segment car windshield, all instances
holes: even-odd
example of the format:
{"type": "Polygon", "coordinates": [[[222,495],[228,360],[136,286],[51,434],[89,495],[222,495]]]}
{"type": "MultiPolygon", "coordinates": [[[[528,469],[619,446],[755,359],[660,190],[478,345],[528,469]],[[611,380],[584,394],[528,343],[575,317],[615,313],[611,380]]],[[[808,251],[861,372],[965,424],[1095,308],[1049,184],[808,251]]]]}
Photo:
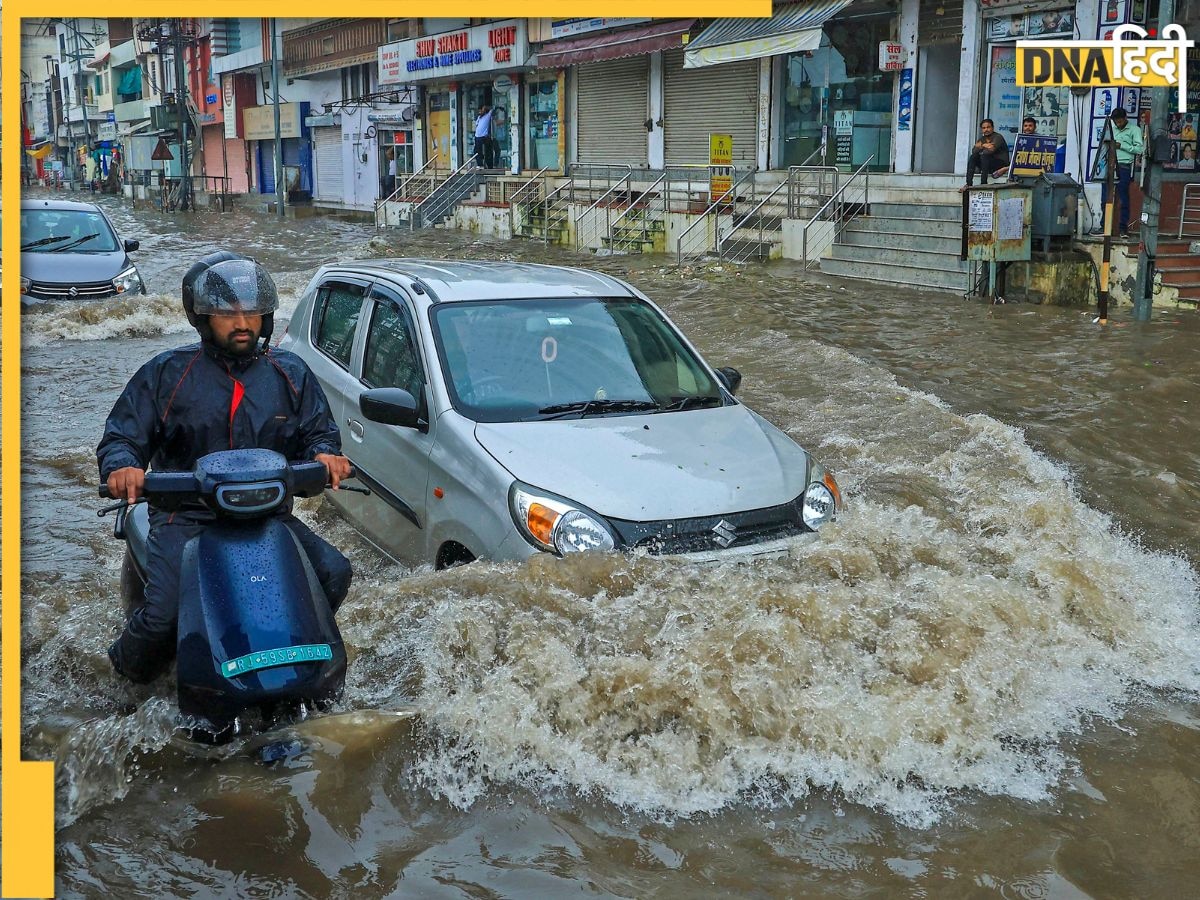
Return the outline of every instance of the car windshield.
{"type": "Polygon", "coordinates": [[[20,233],[23,252],[35,252],[110,253],[119,249],[120,245],[117,237],[104,215],[97,210],[71,210],[40,208],[21,210],[20,233]]]}
{"type": "Polygon", "coordinates": [[[671,325],[652,306],[635,298],[609,299],[585,298],[453,303],[433,307],[433,325],[443,370],[456,410],[479,422],[507,422],[646,412],[669,412],[725,404],[721,389],[671,325]]]}

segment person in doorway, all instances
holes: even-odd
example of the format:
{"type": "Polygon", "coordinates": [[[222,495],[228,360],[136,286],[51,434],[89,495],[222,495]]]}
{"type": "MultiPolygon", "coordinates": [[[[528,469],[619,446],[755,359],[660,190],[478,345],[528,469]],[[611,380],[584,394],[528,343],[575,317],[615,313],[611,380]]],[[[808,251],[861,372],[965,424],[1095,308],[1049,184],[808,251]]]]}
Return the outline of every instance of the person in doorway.
{"type": "Polygon", "coordinates": [[[476,164],[484,168],[493,168],[493,147],[491,137],[491,131],[493,111],[489,105],[485,104],[480,107],[475,124],[474,141],[474,152],[476,159],[476,164]]]}
{"type": "MultiPolygon", "coordinates": [[[[1118,209],[1118,234],[1123,234],[1128,230],[1130,213],[1130,186],[1135,158],[1144,152],[1142,130],[1128,122],[1127,112],[1121,107],[1115,107],[1110,115],[1116,150],[1116,186],[1118,209]]],[[[1102,189],[1101,205],[1102,209],[1108,204],[1106,180],[1102,189]]],[[[1104,234],[1103,224],[1091,230],[1093,234],[1104,234]]],[[[1106,152],[1103,145],[1097,152],[1106,152]]]]}
{"type": "MultiPolygon", "coordinates": [[[[184,311],[201,336],[201,342],[163,352],[142,366],[131,379],[111,410],[96,452],[100,476],[114,498],[134,502],[142,495],[147,467],[160,471],[191,471],[200,457],[217,450],[262,448],[278,451],[290,460],[318,460],[326,466],[333,490],[351,473],[350,462],[341,453],[340,434],[323,391],[304,361],[290,352],[268,348],[278,297],[270,275],[253,260],[222,250],[205,256],[185,274],[182,288],[184,311]]],[[[175,654],[182,556],[185,546],[215,515],[199,505],[168,512],[151,506],[148,575],[143,604],[132,611],[122,633],[107,651],[115,671],[137,683],[150,682],[169,666],[175,654]]],[[[353,572],[346,558],[292,515],[289,508],[278,512],[308,555],[332,609],[336,610],[348,591],[353,572]]]]}
{"type": "Polygon", "coordinates": [[[981,184],[987,184],[989,174],[996,174],[997,170],[1008,167],[1009,161],[1009,150],[1003,135],[996,132],[993,120],[985,117],[980,124],[980,137],[975,143],[968,161],[967,182],[960,192],[973,185],[976,172],[980,173],[981,184]]]}

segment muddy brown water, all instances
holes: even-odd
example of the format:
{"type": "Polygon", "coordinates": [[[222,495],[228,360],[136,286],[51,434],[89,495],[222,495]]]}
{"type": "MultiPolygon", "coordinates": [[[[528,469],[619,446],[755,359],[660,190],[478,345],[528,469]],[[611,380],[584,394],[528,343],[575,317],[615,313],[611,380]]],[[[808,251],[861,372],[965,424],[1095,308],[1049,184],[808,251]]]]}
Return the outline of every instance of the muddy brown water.
{"type": "Polygon", "coordinates": [[[585,258],[565,251],[450,232],[403,234],[327,218],[293,221],[242,213],[165,216],[104,199],[125,235],[143,241],[137,257],[153,293],[137,301],[37,311],[23,315],[23,735],[26,756],[57,760],[57,880],[60,896],[501,897],[556,896],[873,896],[1136,897],[1193,895],[1200,880],[1200,631],[1196,567],[1200,560],[1200,321],[1194,311],[1159,309],[1146,325],[1120,311],[1106,329],[1078,311],[979,302],[804,274],[795,265],[674,267],[658,257],[585,258]],[[319,500],[300,511],[354,560],[357,576],[339,619],[353,655],[344,709],[297,726],[307,751],[272,769],[250,762],[245,744],[203,756],[171,739],[171,686],[132,690],[114,680],[103,652],[121,625],[117,588],[120,548],[96,513],[94,447],[108,409],[131,372],[155,351],[192,339],[177,302],[178,277],[198,255],[221,246],[254,254],[279,276],[285,318],[317,265],[335,259],[383,255],[517,259],[590,265],[628,278],[659,302],[714,363],[743,371],[742,397],[835,470],[849,502],[839,522],[779,561],[704,568],[669,559],[609,557],[406,572],[383,560],[319,500]]]}

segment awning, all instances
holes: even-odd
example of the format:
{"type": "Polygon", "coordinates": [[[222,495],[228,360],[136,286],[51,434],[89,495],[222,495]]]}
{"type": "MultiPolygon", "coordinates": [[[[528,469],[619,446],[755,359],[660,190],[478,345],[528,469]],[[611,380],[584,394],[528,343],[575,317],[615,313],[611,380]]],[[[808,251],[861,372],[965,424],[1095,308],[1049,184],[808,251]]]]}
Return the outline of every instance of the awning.
{"type": "Polygon", "coordinates": [[[695,23],[695,18],[652,23],[609,33],[547,42],[537,51],[537,68],[561,68],[575,64],[636,56],[684,46],[684,37],[695,23]]]}
{"type": "Polygon", "coordinates": [[[111,55],[110,51],[105,51],[101,54],[98,54],[90,61],[86,63],[86,66],[90,68],[99,69],[110,56],[111,55]]]}
{"type": "Polygon", "coordinates": [[[740,60],[745,60],[815,49],[820,45],[823,24],[851,4],[852,0],[815,0],[778,7],[770,18],[730,18],[718,19],[688,45],[683,68],[694,68],[740,60]]]}
{"type": "Polygon", "coordinates": [[[132,121],[120,123],[118,133],[122,137],[134,134],[147,128],[151,123],[149,119],[136,122],[132,121]]]}
{"type": "Polygon", "coordinates": [[[36,148],[26,148],[26,153],[32,158],[41,160],[46,158],[54,149],[54,144],[47,142],[36,148]]]}

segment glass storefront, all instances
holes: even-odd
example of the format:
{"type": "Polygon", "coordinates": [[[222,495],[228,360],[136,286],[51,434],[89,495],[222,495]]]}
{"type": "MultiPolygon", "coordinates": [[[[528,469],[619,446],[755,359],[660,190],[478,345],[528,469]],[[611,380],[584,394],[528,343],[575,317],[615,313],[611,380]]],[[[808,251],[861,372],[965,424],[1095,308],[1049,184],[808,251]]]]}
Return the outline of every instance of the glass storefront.
{"type": "Polygon", "coordinates": [[[408,129],[378,127],[379,152],[377,156],[380,170],[381,196],[386,197],[395,190],[401,177],[413,171],[413,157],[412,132],[408,129]]]}
{"type": "Polygon", "coordinates": [[[492,81],[472,83],[465,86],[463,93],[464,103],[462,120],[464,124],[463,145],[466,149],[465,155],[469,156],[474,150],[475,125],[480,108],[486,104],[494,109],[491,128],[492,148],[491,168],[511,169],[512,155],[510,127],[511,112],[519,95],[519,87],[508,75],[503,75],[492,81]]]}
{"type": "Polygon", "coordinates": [[[782,165],[821,164],[852,170],[871,158],[870,171],[889,171],[891,162],[892,104],[895,73],[878,71],[878,48],[881,41],[894,39],[895,17],[892,13],[834,19],[825,25],[820,47],[784,56],[782,111],[782,165]]]}
{"type": "Polygon", "coordinates": [[[527,168],[538,170],[545,168],[553,170],[559,169],[559,133],[558,82],[556,78],[530,81],[528,85],[529,99],[528,129],[530,154],[527,168]]]}

